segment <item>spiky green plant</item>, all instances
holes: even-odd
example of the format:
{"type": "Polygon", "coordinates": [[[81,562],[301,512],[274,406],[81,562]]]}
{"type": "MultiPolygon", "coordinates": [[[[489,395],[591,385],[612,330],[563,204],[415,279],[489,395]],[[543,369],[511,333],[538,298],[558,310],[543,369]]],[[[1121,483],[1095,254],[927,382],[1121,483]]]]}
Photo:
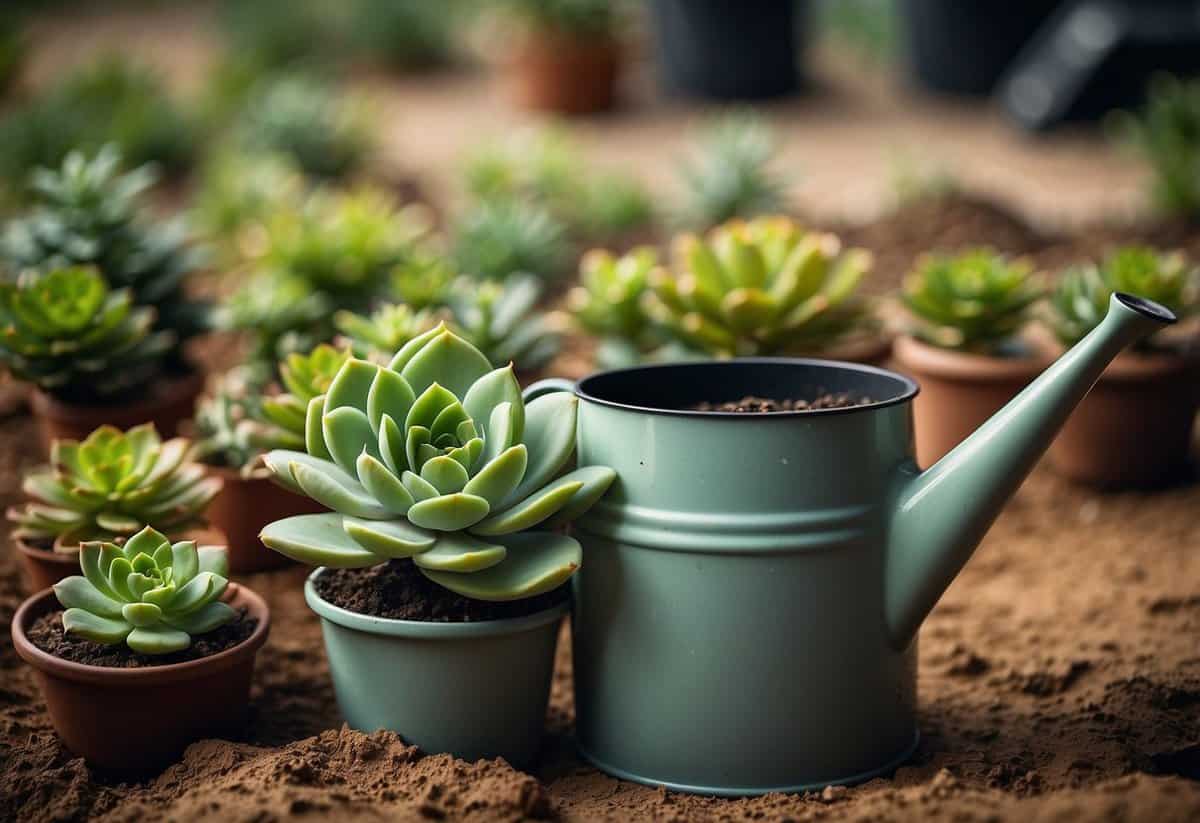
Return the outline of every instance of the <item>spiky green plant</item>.
{"type": "Polygon", "coordinates": [[[447,295],[457,275],[451,262],[445,254],[429,247],[429,244],[418,244],[408,256],[394,267],[391,274],[391,293],[400,300],[417,310],[440,306],[444,304],[447,295]]]}
{"type": "Polygon", "coordinates": [[[213,317],[214,326],[218,329],[248,333],[253,343],[248,358],[253,363],[272,367],[290,353],[311,348],[324,333],[323,327],[329,312],[329,299],[324,295],[312,292],[308,285],[301,281],[269,275],[253,277],[215,310],[213,317]]]}
{"type": "MultiPolygon", "coordinates": [[[[1072,345],[1084,337],[1105,318],[1113,291],[1119,291],[1150,299],[1170,309],[1181,317],[1195,313],[1200,306],[1200,273],[1180,252],[1160,253],[1148,247],[1128,246],[1112,251],[1100,265],[1091,263],[1067,269],[1050,295],[1048,321],[1057,338],[1065,345],[1072,345]]],[[[1142,344],[1153,344],[1154,335],[1142,344]]]]}
{"type": "Polygon", "coordinates": [[[585,180],[580,192],[577,219],[581,232],[589,237],[605,237],[635,230],[650,225],[655,219],[654,207],[650,195],[644,187],[634,179],[621,175],[605,173],[585,180]]]}
{"type": "Polygon", "coordinates": [[[251,229],[260,225],[265,218],[282,204],[300,199],[304,194],[303,176],[287,156],[278,154],[252,155],[224,150],[206,163],[191,209],[192,220],[207,237],[220,243],[233,260],[252,254],[253,237],[251,229]]]}
{"type": "Polygon", "coordinates": [[[120,153],[109,145],[91,158],[75,151],[68,155],[58,170],[38,169],[31,182],[40,204],[30,212],[9,222],[0,241],[0,261],[15,273],[31,268],[42,271],[65,266],[94,265],[113,288],[129,288],[135,304],[155,307],[157,315],[155,329],[172,333],[176,347],[169,355],[173,361],[183,361],[179,347],[192,336],[208,328],[210,305],[187,295],[184,280],[203,265],[203,251],[191,245],[181,221],[163,222],[146,216],[146,191],[154,182],[154,172],[144,166],[124,174],[120,171],[120,153]]]}
{"type": "Polygon", "coordinates": [[[568,292],[568,305],[578,322],[586,331],[601,337],[613,337],[639,342],[645,339],[650,329],[648,318],[642,309],[641,302],[649,284],[649,273],[660,264],[658,253],[653,247],[643,245],[618,258],[606,250],[594,249],[584,254],[580,264],[580,285],[568,292]]]}
{"type": "Polygon", "coordinates": [[[1151,170],[1151,198],[1162,211],[1191,219],[1200,218],[1200,80],[1181,81],[1172,77],[1158,77],[1152,84],[1144,110],[1138,115],[1123,113],[1114,116],[1117,128],[1138,151],[1151,170]]]}
{"type": "Polygon", "coordinates": [[[1032,307],[1044,294],[1035,277],[1031,262],[1023,259],[1012,260],[990,249],[980,248],[953,254],[926,254],[918,259],[914,269],[906,278],[900,298],[917,320],[916,335],[925,341],[940,347],[994,353],[1009,345],[1031,318],[1032,307]]]}
{"type": "Polygon", "coordinates": [[[110,542],[87,542],[80,546],[81,575],[69,577],[54,585],[55,596],[65,609],[62,616],[64,631],[104,645],[126,644],[132,651],[150,655],[168,654],[189,648],[194,635],[206,634],[234,620],[238,613],[219,599],[227,587],[228,565],[224,549],[213,547],[198,548],[193,540],[172,543],[162,534],[147,526],[120,546],[110,542]]]}
{"type": "Polygon", "coordinates": [[[562,474],[574,450],[577,399],[572,393],[552,393],[525,404],[511,366],[493,369],[485,355],[441,325],[405,345],[385,367],[352,358],[342,368],[322,399],[309,404],[306,452],[272,451],[264,459],[279,483],[333,510],[329,513],[288,518],[268,525],[260,536],[265,545],[302,562],[337,567],[366,567],[409,556],[429,580],[469,598],[500,601],[531,597],[558,587],[581,565],[581,548],[573,538],[534,527],[550,528],[580,515],[596,502],[616,477],[611,469],[592,465],[562,474]]]}
{"type": "Polygon", "coordinates": [[[245,470],[251,468],[257,456],[271,449],[298,449],[304,446],[303,433],[290,431],[278,425],[266,415],[264,408],[266,381],[258,368],[251,366],[239,366],[213,380],[208,392],[198,401],[194,418],[197,460],[210,464],[245,470]]]}
{"type": "Polygon", "coordinates": [[[643,308],[663,333],[689,349],[717,357],[818,352],[862,328],[869,318],[864,301],[857,296],[857,287],[872,265],[869,252],[856,249],[843,251],[837,236],[806,231],[786,217],[765,217],[749,221],[731,220],[702,237],[694,234],[679,234],[674,241],[671,268],[657,267],[648,273],[649,289],[642,301],[643,308]]]}
{"type": "Polygon", "coordinates": [[[206,507],[221,488],[221,480],[207,476],[204,467],[192,460],[193,444],[180,437],[163,442],[151,424],[141,424],[125,432],[108,425],[96,429],[84,441],[56,440],[52,443],[49,467],[27,474],[21,488],[33,501],[8,510],[8,518],[16,524],[15,536],[31,540],[53,540],[56,551],[73,551],[80,541],[128,538],[147,525],[175,534],[199,523],[206,507]]]}
{"type": "Polygon", "coordinates": [[[433,327],[436,323],[433,313],[428,310],[416,310],[404,303],[382,305],[368,316],[346,311],[338,311],[334,317],[334,324],[356,357],[374,360],[384,356],[388,359],[407,342],[433,327]]]}
{"type": "Polygon", "coordinates": [[[0,361],[17,377],[66,402],[86,403],[110,399],[137,392],[158,374],[174,341],[169,332],[153,331],[154,309],[134,306],[128,289],[111,291],[98,273],[92,268],[61,268],[43,275],[28,270],[14,282],[0,282],[0,361]]]}
{"type": "Polygon", "coordinates": [[[447,299],[456,330],[497,367],[513,362],[522,371],[536,370],[549,362],[561,349],[563,324],[556,315],[539,313],[535,308],[543,290],[538,278],[528,275],[516,275],[502,282],[492,281],[477,282],[464,278],[447,299]]]}
{"type": "Polygon", "coordinates": [[[307,353],[295,352],[289,354],[280,366],[280,375],[285,391],[280,394],[264,397],[262,401],[263,414],[270,422],[293,437],[304,438],[306,420],[310,406],[315,399],[324,395],[340,369],[351,357],[349,350],[336,348],[327,344],[320,344],[307,353]]]}
{"type": "Polygon", "coordinates": [[[679,217],[684,226],[702,230],[737,217],[748,218],[781,211],[786,204],[786,184],[769,168],[775,152],[775,137],[766,122],[754,114],[736,113],[714,120],[697,132],[691,158],[681,168],[680,178],[684,191],[684,201],[679,217]]]}
{"type": "Polygon", "coordinates": [[[235,127],[242,147],[253,152],[280,153],[291,157],[306,174],[321,178],[344,178],[361,169],[373,145],[373,139],[364,104],[356,99],[338,95],[335,91],[312,77],[301,75],[287,75],[268,79],[251,92],[235,127]]]}
{"type": "Polygon", "coordinates": [[[422,69],[444,64],[451,59],[456,32],[466,11],[466,4],[460,0],[431,4],[425,0],[355,0],[350,4],[349,39],[352,47],[399,69],[422,69]]]}
{"type": "Polygon", "coordinates": [[[459,271],[481,280],[503,280],[513,274],[522,273],[535,275],[546,281],[556,280],[564,274],[569,251],[565,225],[548,211],[535,205],[517,200],[498,200],[480,203],[468,209],[457,221],[454,231],[454,258],[459,271]]]}

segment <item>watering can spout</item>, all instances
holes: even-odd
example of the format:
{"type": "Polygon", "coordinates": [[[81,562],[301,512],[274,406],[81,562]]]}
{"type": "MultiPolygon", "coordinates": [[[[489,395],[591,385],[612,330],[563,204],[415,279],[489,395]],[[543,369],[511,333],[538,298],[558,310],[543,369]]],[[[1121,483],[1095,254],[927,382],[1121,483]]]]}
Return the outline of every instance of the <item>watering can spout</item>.
{"type": "Polygon", "coordinates": [[[1010,496],[1014,493],[1072,411],[1114,357],[1127,346],[1176,319],[1172,312],[1159,304],[1129,294],[1113,294],[1105,320],[964,441],[925,472],[910,464],[901,470],[892,507],[885,587],[885,615],[892,640],[899,647],[906,647],[929,612],[972,553],[1010,496]]]}

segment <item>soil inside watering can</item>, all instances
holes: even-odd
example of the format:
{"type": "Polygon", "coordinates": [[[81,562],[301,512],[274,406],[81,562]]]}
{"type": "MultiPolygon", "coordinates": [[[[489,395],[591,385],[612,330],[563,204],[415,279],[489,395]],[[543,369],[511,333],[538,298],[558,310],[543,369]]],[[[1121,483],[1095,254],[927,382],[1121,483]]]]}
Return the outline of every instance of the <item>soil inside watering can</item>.
{"type": "Polygon", "coordinates": [[[460,596],[434,583],[424,576],[411,560],[394,560],[382,565],[364,569],[330,569],[316,578],[315,587],[321,598],[334,605],[356,613],[383,618],[429,622],[473,622],[517,618],[537,613],[560,603],[568,597],[568,587],[564,586],[540,596],[508,602],[485,602],[460,596]]]}
{"type": "Polygon", "coordinates": [[[715,402],[704,402],[691,406],[688,410],[695,411],[737,413],[762,413],[847,408],[870,404],[872,398],[846,393],[823,393],[812,399],[775,399],[752,396],[747,396],[735,401],[715,402]]]}

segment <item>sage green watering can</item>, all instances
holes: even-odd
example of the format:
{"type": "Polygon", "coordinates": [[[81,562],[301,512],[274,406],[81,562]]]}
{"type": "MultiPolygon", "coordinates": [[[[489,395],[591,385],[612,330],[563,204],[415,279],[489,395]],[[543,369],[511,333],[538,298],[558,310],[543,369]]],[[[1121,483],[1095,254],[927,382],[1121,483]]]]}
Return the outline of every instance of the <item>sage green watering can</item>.
{"type": "Polygon", "coordinates": [[[952,452],[923,473],[913,461],[911,406],[918,387],[908,378],[878,368],[819,360],[751,359],[646,366],[594,374],[573,387],[556,380],[533,385],[530,394],[569,387],[580,397],[577,449],[580,463],[613,466],[619,479],[606,498],[574,525],[584,547],[584,564],[575,578],[573,623],[577,745],[585,758],[615,776],[687,792],[723,795],[793,792],[864,780],[891,771],[908,758],[916,746],[917,629],[1066,418],[1115,355],[1130,343],[1176,318],[1165,307],[1118,293],[1104,322],[952,452]],[[751,414],[686,411],[695,404],[753,395],[778,398],[814,396],[818,391],[852,392],[873,401],[854,408],[751,414]]]}

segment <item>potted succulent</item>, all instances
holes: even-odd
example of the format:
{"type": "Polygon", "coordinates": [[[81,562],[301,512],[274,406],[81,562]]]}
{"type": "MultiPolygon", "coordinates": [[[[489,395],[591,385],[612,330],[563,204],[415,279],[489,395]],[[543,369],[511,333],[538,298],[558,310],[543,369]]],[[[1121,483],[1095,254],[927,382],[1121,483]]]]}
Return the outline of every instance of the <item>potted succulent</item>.
{"type": "Polygon", "coordinates": [[[306,602],[320,616],[339,706],[351,726],[365,730],[392,729],[428,751],[448,751],[466,759],[501,756],[518,766],[530,764],[540,742],[559,624],[568,604],[562,585],[582,563],[580,544],[554,528],[583,513],[604,494],[616,475],[609,469],[594,465],[565,472],[574,449],[576,398],[559,393],[524,403],[511,364],[496,369],[480,351],[441,325],[401,347],[387,367],[352,358],[342,366],[323,397],[310,402],[305,451],[269,451],[264,460],[279,483],[333,510],[328,513],[293,517],[267,525],[261,536],[265,545],[297,560],[319,566],[305,585],[306,602]]]}
{"type": "Polygon", "coordinates": [[[100,427],[81,442],[67,439],[52,442],[49,466],[26,475],[21,487],[31,501],[8,510],[7,517],[16,525],[12,535],[31,591],[45,590],[77,569],[79,543],[92,540],[122,541],[149,524],[180,538],[196,535],[206,508],[220,489],[221,481],[206,477],[204,468],[191,460],[192,444],[180,437],[163,442],[151,424],[142,424],[124,432],[110,426],[100,427]]]}
{"type": "Polygon", "coordinates": [[[222,549],[200,547],[190,540],[172,543],[162,534],[147,526],[120,545],[95,540],[83,543],[74,558],[80,572],[25,600],[14,615],[11,631],[16,653],[32,666],[53,725],[68,749],[100,769],[124,773],[141,773],[161,769],[195,740],[237,732],[245,724],[255,655],[268,636],[269,607],[259,596],[242,586],[228,587],[225,557],[222,549]]]}
{"type": "MultiPolygon", "coordinates": [[[[273,397],[266,393],[265,380],[255,377],[253,368],[242,365],[213,380],[209,390],[198,402],[193,424],[196,441],[195,457],[204,465],[208,475],[220,481],[220,489],[207,508],[207,521],[227,537],[229,569],[236,574],[267,570],[285,565],[286,560],[276,553],[265,550],[258,540],[258,533],[266,523],[287,516],[316,510],[308,501],[287,493],[269,480],[268,473],[258,462],[259,455],[272,448],[303,448],[303,415],[297,427],[290,409],[294,396],[273,397]],[[266,408],[268,403],[274,404],[270,414],[266,408]]],[[[294,384],[305,382],[294,374],[298,369],[285,365],[286,379],[294,384]]]]}
{"type": "Polygon", "coordinates": [[[568,292],[567,303],[578,326],[600,339],[596,354],[597,363],[603,368],[614,368],[636,364],[645,352],[652,350],[658,343],[652,326],[640,303],[649,286],[649,275],[659,264],[659,255],[653,247],[641,246],[618,258],[606,250],[594,249],[584,254],[580,264],[580,284],[568,292]]]}
{"type": "Polygon", "coordinates": [[[515,273],[533,274],[548,282],[559,280],[567,272],[570,249],[566,225],[548,209],[536,203],[513,198],[482,201],[468,208],[456,220],[453,229],[452,257],[459,271],[476,279],[501,281],[515,273]]]}
{"type": "Polygon", "coordinates": [[[1022,259],[1010,260],[992,250],[983,248],[952,254],[933,253],[920,257],[905,283],[900,297],[916,322],[912,333],[896,338],[893,354],[899,369],[915,377],[922,388],[914,403],[914,421],[918,463],[924,467],[936,462],[1034,379],[1051,360],[1047,352],[1021,334],[1032,318],[1032,305],[1043,296],[1030,263],[1022,259]]]}
{"type": "MultiPolygon", "coordinates": [[[[1154,334],[1115,359],[1070,417],[1048,452],[1053,467],[1073,479],[1107,489],[1156,486],[1177,479],[1189,462],[1194,422],[1200,401],[1200,351],[1194,327],[1181,329],[1183,335],[1154,334]]],[[[1183,318],[1194,314],[1200,304],[1200,273],[1181,253],[1161,253],[1146,247],[1124,247],[1109,254],[1100,265],[1087,264],[1066,271],[1048,301],[1048,321],[1060,343],[1071,347],[1102,321],[1109,298],[1114,291],[1126,292],[1157,301],[1183,318]]]]}
{"type": "Polygon", "coordinates": [[[334,314],[334,324],[339,333],[339,341],[357,358],[385,362],[406,343],[433,327],[436,323],[433,312],[428,308],[415,310],[406,303],[387,303],[380,306],[368,316],[344,310],[334,314]]]}
{"type": "Polygon", "coordinates": [[[815,355],[877,364],[887,357],[888,344],[874,332],[867,303],[855,293],[859,283],[871,268],[871,254],[859,249],[843,250],[837,236],[806,231],[786,217],[765,217],[748,221],[732,220],[712,230],[706,237],[684,232],[673,241],[671,266],[654,268],[648,273],[649,288],[642,301],[644,311],[683,357],[722,357],[775,355],[815,355]]]}
{"type": "Polygon", "coordinates": [[[517,104],[525,108],[568,114],[583,114],[608,110],[614,106],[621,59],[619,5],[609,0],[504,0],[503,7],[513,21],[512,50],[506,60],[511,93],[517,104]]]}
{"type": "Polygon", "coordinates": [[[484,354],[493,365],[498,367],[511,363],[516,364],[520,375],[526,375],[543,367],[559,353],[562,343],[562,317],[557,313],[541,313],[536,306],[544,290],[539,279],[531,275],[516,274],[507,278],[503,282],[489,281],[476,282],[469,278],[462,278],[446,299],[455,331],[484,354]]]}
{"type": "MultiPolygon", "coordinates": [[[[156,222],[143,216],[146,190],[155,180],[146,166],[122,175],[119,154],[109,146],[90,159],[76,152],[69,155],[58,170],[38,170],[31,180],[42,205],[8,224],[0,241],[0,262],[24,279],[8,286],[9,324],[23,328],[19,333],[49,339],[62,331],[60,324],[85,321],[67,318],[60,312],[49,329],[37,323],[36,307],[44,274],[65,267],[94,267],[115,294],[127,294],[134,326],[145,327],[150,343],[136,348],[141,362],[122,363],[123,350],[113,350],[110,369],[98,369],[85,357],[90,338],[81,335],[71,343],[80,371],[92,366],[99,378],[92,385],[75,385],[70,393],[36,381],[33,404],[47,442],[55,437],[81,438],[103,422],[126,427],[151,420],[165,433],[174,433],[179,423],[188,418],[204,381],[201,373],[184,357],[183,343],[209,326],[209,306],[186,295],[184,279],[201,265],[200,253],[190,245],[181,224],[156,222]],[[148,364],[150,347],[158,351],[158,366],[152,370],[148,364]]],[[[65,299],[68,292],[74,295],[75,312],[93,313],[93,329],[106,326],[108,314],[97,314],[95,285],[84,285],[79,274],[56,278],[56,299],[65,299]]],[[[66,360],[53,345],[48,355],[66,360]]]]}
{"type": "Polygon", "coordinates": [[[781,213],[786,205],[786,182],[772,171],[771,163],[776,147],[773,131],[761,117],[747,113],[736,113],[713,120],[696,133],[691,155],[679,168],[684,200],[678,219],[681,224],[695,230],[703,230],[732,219],[781,213]]]}

